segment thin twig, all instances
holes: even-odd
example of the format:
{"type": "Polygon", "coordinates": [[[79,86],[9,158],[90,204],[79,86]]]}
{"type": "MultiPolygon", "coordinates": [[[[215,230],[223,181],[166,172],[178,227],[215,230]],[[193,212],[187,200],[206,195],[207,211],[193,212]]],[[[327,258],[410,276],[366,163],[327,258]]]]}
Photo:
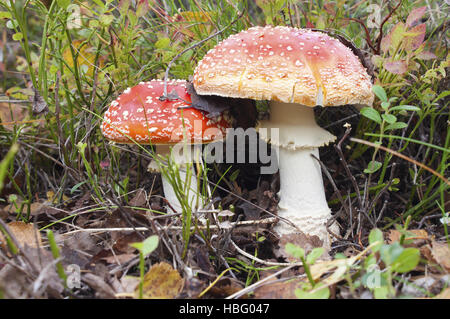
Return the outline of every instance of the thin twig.
{"type": "Polygon", "coordinates": [[[388,17],[387,15],[383,21],[382,21],[380,25],[380,29],[379,34],[375,42],[377,46],[376,48],[376,52],[374,53],[378,54],[380,53],[381,43],[383,36],[383,28],[384,24],[388,21],[395,11],[399,8],[402,3],[402,0],[399,0],[399,1],[396,7],[393,8],[391,12],[389,12],[388,17]]]}
{"type": "Polygon", "coordinates": [[[346,172],[351,181],[356,193],[360,207],[363,207],[362,201],[359,188],[357,183],[356,180],[353,175],[350,171],[348,164],[343,154],[342,149],[342,144],[344,140],[348,137],[351,131],[351,127],[347,127],[346,131],[341,139],[335,147],[336,150],[338,154],[346,172]]]}
{"type": "MultiPolygon", "coordinates": [[[[151,229],[148,227],[120,227],[116,228],[99,228],[79,229],[71,231],[61,234],[62,236],[66,236],[72,234],[80,232],[94,233],[95,232],[106,232],[129,231],[147,231],[151,229]]],[[[260,220],[250,220],[242,221],[235,223],[231,224],[237,226],[242,226],[262,224],[271,224],[276,222],[277,218],[270,217],[272,218],[268,218],[260,220]]],[[[184,228],[181,226],[155,226],[158,228],[164,230],[166,229],[171,230],[181,230],[184,228]]],[[[210,229],[221,229],[220,225],[209,225],[209,230],[210,229]]],[[[208,226],[197,226],[198,229],[207,230],[208,226]]],[[[191,230],[193,230],[196,228],[192,225],[191,230]]],[[[170,214],[170,216],[178,215],[180,214],[170,214]]]]}
{"type": "Polygon", "coordinates": [[[272,262],[263,260],[252,255],[246,252],[237,246],[237,244],[232,240],[230,240],[230,241],[233,246],[239,253],[248,258],[259,263],[270,266],[302,266],[303,262],[289,263],[272,262]]]}
{"type": "MultiPolygon", "coordinates": [[[[225,298],[226,299],[236,299],[247,293],[251,292],[252,291],[266,282],[274,278],[290,269],[294,267],[294,265],[289,265],[291,266],[286,267],[275,273],[266,277],[263,279],[239,291],[225,298]]],[[[299,278],[304,277],[307,275],[303,275],[298,277],[299,278]]]]}
{"type": "Polygon", "coordinates": [[[350,140],[358,143],[367,145],[390,153],[394,155],[410,162],[428,171],[443,181],[449,186],[450,186],[450,181],[439,173],[427,166],[398,152],[388,148],[381,145],[378,145],[374,143],[359,139],[350,137],[350,140]]]}

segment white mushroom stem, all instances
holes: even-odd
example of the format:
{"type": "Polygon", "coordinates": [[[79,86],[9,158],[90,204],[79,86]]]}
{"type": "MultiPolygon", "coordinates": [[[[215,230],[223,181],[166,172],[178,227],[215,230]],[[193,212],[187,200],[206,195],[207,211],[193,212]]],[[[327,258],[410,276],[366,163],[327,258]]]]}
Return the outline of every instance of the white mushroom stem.
{"type": "MultiPolygon", "coordinates": [[[[332,216],[326,200],[320,165],[311,155],[319,157],[318,147],[326,145],[335,140],[335,136],[318,126],[315,120],[313,108],[293,103],[270,102],[271,112],[270,120],[262,122],[260,126],[269,130],[259,129],[261,138],[271,143],[273,147],[278,147],[280,182],[280,189],[279,216],[289,220],[301,231],[306,234],[319,236],[324,242],[325,246],[330,244],[326,225],[327,220],[332,216]],[[275,129],[279,129],[277,138],[275,129]]],[[[273,229],[280,235],[295,233],[297,230],[289,224],[281,220],[273,229]]]]}
{"type": "MultiPolygon", "coordinates": [[[[188,176],[185,163],[191,162],[196,153],[195,145],[191,145],[179,146],[182,144],[176,144],[175,146],[163,145],[156,145],[155,148],[156,153],[167,158],[169,154],[179,166],[179,177],[183,185],[179,185],[182,191],[185,187],[186,183],[190,183],[190,187],[186,188],[187,193],[183,195],[185,199],[187,199],[189,206],[194,210],[197,205],[202,206],[202,199],[199,193],[197,182],[197,177],[193,166],[191,166],[192,171],[188,176]]],[[[182,205],[177,196],[174,188],[165,174],[161,172],[162,184],[165,198],[173,209],[178,212],[182,212],[182,205]]],[[[158,164],[153,161],[150,165],[149,169],[159,171],[158,164]]],[[[163,160],[163,166],[165,161],[163,160]]]]}

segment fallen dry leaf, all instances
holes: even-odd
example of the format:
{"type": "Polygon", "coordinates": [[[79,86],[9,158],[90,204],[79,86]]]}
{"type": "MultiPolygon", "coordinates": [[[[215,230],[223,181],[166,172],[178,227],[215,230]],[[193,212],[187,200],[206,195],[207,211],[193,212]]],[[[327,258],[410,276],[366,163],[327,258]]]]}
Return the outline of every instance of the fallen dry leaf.
{"type": "Polygon", "coordinates": [[[54,259],[50,251],[40,248],[35,248],[27,246],[21,250],[21,256],[26,256],[25,263],[21,262],[19,267],[13,265],[17,263],[17,256],[11,258],[9,262],[4,267],[0,269],[0,290],[3,294],[3,298],[8,299],[13,299],[47,298],[61,298],[61,293],[64,288],[63,284],[56,271],[54,264],[54,259]]]}
{"type": "Polygon", "coordinates": [[[244,288],[239,282],[230,278],[222,278],[208,291],[208,295],[212,297],[213,298],[224,298],[229,296],[239,291],[244,288]]]}
{"type": "MultiPolygon", "coordinates": [[[[405,237],[405,241],[412,241],[411,245],[407,245],[410,246],[415,246],[415,247],[419,246],[424,243],[425,240],[429,239],[429,236],[426,230],[422,229],[414,229],[410,230],[407,230],[406,236],[405,237]]],[[[387,238],[390,244],[391,243],[398,242],[400,239],[402,234],[400,231],[396,230],[390,230],[388,234],[388,238],[387,238]]]]}
{"type": "Polygon", "coordinates": [[[270,282],[259,287],[254,290],[254,298],[257,299],[297,299],[295,292],[302,280],[295,278],[295,279],[283,281],[284,282],[276,282],[270,283],[270,282]]]}
{"type": "Polygon", "coordinates": [[[373,245],[372,244],[356,255],[348,258],[329,260],[319,261],[312,265],[310,270],[313,278],[315,280],[319,279],[324,274],[332,272],[327,278],[321,279],[321,283],[322,283],[328,286],[337,283],[345,278],[344,276],[347,270],[369,250],[373,245]]]}
{"type": "Polygon", "coordinates": [[[432,246],[431,251],[432,256],[440,266],[441,266],[448,272],[450,272],[450,249],[447,243],[432,242],[432,246]]]}
{"type": "Polygon", "coordinates": [[[82,280],[94,290],[95,292],[96,297],[103,299],[111,299],[115,298],[115,293],[111,286],[106,283],[104,279],[99,276],[95,275],[91,273],[87,273],[83,275],[82,280]]]}
{"type": "Polygon", "coordinates": [[[450,299],[450,288],[447,288],[445,289],[440,293],[433,298],[434,299],[450,299]]]}
{"type": "Polygon", "coordinates": [[[112,255],[100,258],[100,260],[103,260],[109,264],[121,264],[125,263],[129,261],[137,256],[136,254],[120,254],[118,255],[112,255]]]}
{"type": "MultiPolygon", "coordinates": [[[[144,278],[143,289],[143,299],[172,299],[178,296],[182,290],[184,281],[178,272],[172,268],[172,266],[165,262],[161,262],[152,266],[149,271],[145,274],[144,278]]],[[[138,286],[135,292],[135,298],[139,297],[139,291],[138,286]]]]}
{"type": "Polygon", "coordinates": [[[129,204],[129,206],[134,207],[145,207],[145,204],[146,206],[148,198],[145,189],[141,188],[134,193],[134,197],[130,199],[129,204]]]}
{"type": "Polygon", "coordinates": [[[0,290],[3,294],[3,298],[8,299],[25,299],[30,297],[25,287],[29,286],[30,283],[28,282],[26,274],[15,267],[11,265],[7,264],[0,270],[0,290]]]}
{"type": "Polygon", "coordinates": [[[124,276],[124,277],[120,279],[120,288],[116,290],[119,292],[119,296],[122,295],[126,295],[127,297],[132,296],[134,296],[134,293],[139,283],[139,277],[133,276],[124,276]]]}
{"type": "MultiPolygon", "coordinates": [[[[26,244],[28,246],[37,248],[42,246],[42,240],[39,231],[35,229],[32,223],[26,223],[19,221],[15,221],[7,224],[12,234],[16,239],[19,245],[22,247],[26,244]]],[[[0,245],[4,250],[7,246],[6,241],[2,233],[0,231],[0,245]]]]}
{"type": "MultiPolygon", "coordinates": [[[[282,257],[286,258],[290,262],[298,262],[298,260],[289,254],[285,251],[285,247],[287,243],[291,243],[295,245],[304,249],[306,255],[313,249],[317,247],[322,247],[323,243],[318,236],[310,236],[305,234],[301,232],[291,234],[287,234],[280,237],[279,246],[280,247],[275,253],[278,257],[282,257]]],[[[326,258],[327,254],[325,254],[320,258],[322,259],[326,258]]]]}

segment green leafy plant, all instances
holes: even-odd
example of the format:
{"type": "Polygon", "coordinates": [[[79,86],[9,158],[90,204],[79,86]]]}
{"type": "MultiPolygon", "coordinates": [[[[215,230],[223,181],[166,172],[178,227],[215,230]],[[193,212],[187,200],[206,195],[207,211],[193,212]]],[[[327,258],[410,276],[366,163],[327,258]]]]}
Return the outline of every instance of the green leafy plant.
{"type": "MultiPolygon", "coordinates": [[[[404,122],[397,119],[396,113],[411,111],[419,112],[421,109],[415,106],[409,105],[404,105],[392,106],[392,104],[399,98],[395,97],[388,98],[386,91],[379,85],[374,85],[372,89],[375,94],[381,102],[381,112],[374,108],[370,107],[363,107],[360,111],[361,115],[377,123],[380,127],[380,137],[376,143],[381,144],[384,133],[388,131],[406,128],[408,125],[404,122]]],[[[375,160],[378,150],[375,148],[372,158],[364,172],[368,174],[374,173],[383,166],[381,162],[375,160]]],[[[386,167],[391,156],[387,155],[385,160],[384,167],[386,167]]],[[[391,145],[393,141],[389,140],[389,145],[391,145]]],[[[382,174],[384,177],[384,169],[382,174]]],[[[384,178],[380,178],[381,182],[384,178]]]]}
{"type": "MultiPolygon", "coordinates": [[[[369,239],[369,243],[373,245],[371,249],[372,253],[364,260],[364,274],[361,281],[363,285],[371,290],[376,298],[390,298],[395,297],[396,292],[393,283],[393,281],[397,274],[406,273],[416,268],[420,260],[420,253],[419,249],[411,247],[403,248],[401,241],[390,244],[385,244],[382,232],[378,229],[374,229],[370,232],[369,239]]],[[[402,231],[406,231],[406,224],[402,231]]]]}
{"type": "Polygon", "coordinates": [[[144,240],[145,241],[129,244],[135,248],[139,251],[139,268],[140,272],[139,293],[139,299],[143,299],[143,288],[145,272],[145,258],[150,254],[158,247],[159,239],[157,235],[153,235],[144,240]]]}
{"type": "Polygon", "coordinates": [[[314,248],[309,254],[305,255],[304,249],[298,246],[288,242],[285,246],[285,249],[287,253],[300,260],[307,276],[308,282],[303,283],[300,288],[295,289],[295,295],[300,299],[328,299],[330,295],[329,288],[321,283],[314,280],[311,273],[311,267],[321,255],[325,252],[324,248],[320,247],[314,248]]]}

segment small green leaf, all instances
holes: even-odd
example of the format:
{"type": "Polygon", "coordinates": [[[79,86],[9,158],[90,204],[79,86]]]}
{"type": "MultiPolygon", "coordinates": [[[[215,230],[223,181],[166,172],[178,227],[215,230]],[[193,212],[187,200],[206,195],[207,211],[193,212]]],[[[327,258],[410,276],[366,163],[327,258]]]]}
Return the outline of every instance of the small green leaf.
{"type": "Polygon", "coordinates": [[[158,49],[165,49],[169,47],[170,47],[170,39],[165,37],[159,39],[158,40],[155,44],[155,47],[158,49]]]}
{"type": "Polygon", "coordinates": [[[364,173],[369,174],[371,174],[375,172],[379,169],[380,169],[382,165],[383,164],[377,161],[372,161],[370,162],[369,162],[368,166],[364,171],[364,173]]]}
{"type": "Polygon", "coordinates": [[[421,109],[419,107],[410,105],[401,105],[390,108],[391,113],[393,111],[420,111],[421,109]]]}
{"type": "Polygon", "coordinates": [[[146,256],[152,252],[156,249],[158,245],[159,239],[157,235],[152,235],[146,239],[142,242],[132,243],[129,245],[137,249],[145,256],[146,256]]]}
{"type": "Polygon", "coordinates": [[[374,121],[379,124],[381,124],[381,117],[378,111],[373,108],[369,107],[365,107],[360,110],[360,112],[361,114],[366,117],[374,121]]]}
{"type": "Polygon", "coordinates": [[[231,182],[234,182],[236,180],[239,175],[240,171],[238,168],[237,170],[233,171],[233,172],[230,176],[229,178],[231,182]]]}
{"type": "Polygon", "coordinates": [[[377,228],[375,228],[371,230],[368,240],[369,240],[369,244],[371,245],[377,242],[379,243],[375,245],[370,249],[374,252],[377,252],[384,243],[384,241],[383,234],[381,230],[377,228]]]}
{"type": "Polygon", "coordinates": [[[22,40],[23,38],[23,34],[21,32],[17,32],[19,33],[16,33],[12,36],[13,40],[18,41],[22,40]]]}
{"type": "Polygon", "coordinates": [[[378,85],[374,85],[372,88],[372,90],[377,97],[383,102],[388,102],[387,94],[386,93],[383,87],[382,87],[378,85]]]}
{"type": "Polygon", "coordinates": [[[400,273],[405,273],[414,270],[418,264],[420,259],[420,253],[419,249],[410,247],[411,248],[405,248],[402,252],[395,260],[392,264],[391,267],[393,271],[400,273]]]}
{"type": "Polygon", "coordinates": [[[450,90],[447,90],[438,95],[438,97],[433,101],[436,102],[441,99],[447,97],[449,94],[450,96],[450,90]]]}
{"type": "Polygon", "coordinates": [[[383,120],[390,124],[394,124],[397,120],[397,117],[391,114],[383,114],[381,115],[383,119],[383,120]]]}
{"type": "Polygon", "coordinates": [[[398,242],[396,242],[390,245],[382,245],[379,250],[381,258],[386,265],[389,266],[401,255],[404,249],[398,242]]]}
{"type": "Polygon", "coordinates": [[[80,153],[84,154],[84,152],[87,146],[87,143],[84,143],[80,141],[80,142],[77,143],[76,147],[79,149],[80,153]]]}
{"type": "Polygon", "coordinates": [[[381,107],[385,110],[389,109],[390,105],[390,102],[387,102],[385,101],[381,103],[381,107]]]}
{"type": "Polygon", "coordinates": [[[386,299],[388,298],[389,290],[387,286],[382,286],[373,289],[374,297],[377,299],[386,299]]]}
{"type": "Polygon", "coordinates": [[[114,16],[112,15],[108,15],[104,14],[102,15],[101,15],[99,19],[101,24],[106,27],[110,25],[113,21],[114,20],[114,16]]]}
{"type": "Polygon", "coordinates": [[[319,288],[324,285],[320,283],[319,283],[311,290],[315,292],[311,292],[310,288],[308,284],[305,284],[302,288],[298,288],[295,290],[295,294],[297,298],[302,299],[327,299],[330,297],[330,293],[329,288],[325,286],[323,288],[319,288]]]}
{"type": "Polygon", "coordinates": [[[304,249],[303,249],[300,247],[291,243],[288,243],[285,245],[285,249],[287,253],[298,259],[299,259],[303,258],[305,254],[304,249]]]}
{"type": "Polygon", "coordinates": [[[101,25],[100,24],[99,20],[95,19],[96,20],[90,20],[89,23],[89,27],[92,28],[97,28],[101,25]]]}
{"type": "Polygon", "coordinates": [[[87,180],[80,182],[73,186],[70,191],[70,194],[73,194],[79,187],[88,182],[87,180]]]}
{"type": "Polygon", "coordinates": [[[309,264],[314,264],[318,257],[319,258],[325,251],[323,247],[316,247],[307,255],[306,262],[309,264]]]}
{"type": "Polygon", "coordinates": [[[385,129],[385,130],[389,130],[402,129],[408,126],[406,123],[402,122],[397,122],[386,126],[385,129]]]}
{"type": "Polygon", "coordinates": [[[95,3],[103,9],[105,8],[105,3],[104,5],[103,1],[99,0],[93,0],[95,3]]]}
{"type": "Polygon", "coordinates": [[[9,12],[2,11],[1,13],[0,11],[0,19],[11,19],[12,17],[11,13],[9,12]]]}
{"type": "Polygon", "coordinates": [[[67,8],[71,3],[71,1],[69,0],[57,0],[57,2],[58,6],[59,6],[64,9],[66,10],[67,8]]]}

